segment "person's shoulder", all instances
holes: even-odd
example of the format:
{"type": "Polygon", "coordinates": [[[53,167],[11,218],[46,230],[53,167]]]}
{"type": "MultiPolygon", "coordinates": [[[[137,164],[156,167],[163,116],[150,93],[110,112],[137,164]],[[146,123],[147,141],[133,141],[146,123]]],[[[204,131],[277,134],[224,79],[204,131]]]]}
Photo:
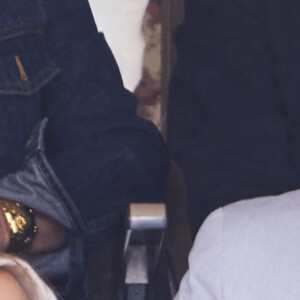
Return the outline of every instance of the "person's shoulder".
{"type": "Polygon", "coordinates": [[[297,217],[300,212],[300,190],[296,190],[279,195],[273,196],[260,197],[251,199],[243,200],[230,204],[222,208],[224,216],[224,221],[231,222],[236,222],[240,219],[242,219],[244,223],[248,220],[256,220],[263,219],[266,223],[270,220],[274,220],[274,216],[283,216],[288,214],[290,218],[297,217]]]}
{"type": "Polygon", "coordinates": [[[0,268],[0,299],[21,300],[27,300],[27,297],[24,290],[23,290],[21,286],[14,276],[6,270],[2,268],[0,268]]]}
{"type": "Polygon", "coordinates": [[[259,198],[244,200],[228,205],[222,208],[223,214],[223,235],[224,247],[229,246],[234,244],[234,247],[239,244],[256,244],[262,248],[264,247],[264,239],[273,237],[277,239],[283,238],[286,232],[296,231],[300,231],[300,190],[290,192],[276,196],[261,197],[259,198]]]}
{"type": "Polygon", "coordinates": [[[28,262],[16,256],[10,254],[4,253],[0,253],[0,300],[11,299],[9,300],[18,299],[16,300],[29,299],[57,300],[57,298],[52,290],[48,286],[41,278],[28,262]],[[10,291],[15,291],[12,295],[10,291]],[[5,298],[5,294],[7,297],[5,298]],[[24,298],[22,298],[24,294],[24,298]]]}

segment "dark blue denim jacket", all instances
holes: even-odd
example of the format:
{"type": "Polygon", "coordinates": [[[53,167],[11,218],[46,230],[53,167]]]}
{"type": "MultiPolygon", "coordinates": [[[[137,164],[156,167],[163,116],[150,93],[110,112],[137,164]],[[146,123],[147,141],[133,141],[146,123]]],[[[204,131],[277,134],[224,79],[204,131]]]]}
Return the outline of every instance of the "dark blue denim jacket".
{"type": "Polygon", "coordinates": [[[0,177],[0,196],[11,198],[47,214],[68,228],[70,232],[68,246],[59,252],[27,257],[42,273],[53,279],[54,284],[61,287],[61,291],[66,299],[82,299],[79,289],[82,284],[83,256],[86,251],[100,246],[115,232],[119,229],[122,213],[129,202],[145,202],[160,201],[168,166],[165,147],[160,135],[151,123],[136,116],[136,100],[132,94],[125,90],[116,64],[102,34],[97,32],[87,0],[2,0],[0,4],[0,177]]]}

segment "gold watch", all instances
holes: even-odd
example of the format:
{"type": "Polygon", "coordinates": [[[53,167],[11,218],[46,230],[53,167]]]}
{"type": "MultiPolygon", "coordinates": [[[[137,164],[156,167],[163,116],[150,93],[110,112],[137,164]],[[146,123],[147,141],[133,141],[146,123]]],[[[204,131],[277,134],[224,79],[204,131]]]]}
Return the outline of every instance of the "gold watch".
{"type": "Polygon", "coordinates": [[[38,230],[35,224],[35,220],[33,210],[27,206],[11,200],[0,197],[0,207],[3,211],[7,221],[10,233],[10,241],[9,246],[7,251],[13,253],[23,253],[30,248],[33,242],[35,236],[38,230]]]}

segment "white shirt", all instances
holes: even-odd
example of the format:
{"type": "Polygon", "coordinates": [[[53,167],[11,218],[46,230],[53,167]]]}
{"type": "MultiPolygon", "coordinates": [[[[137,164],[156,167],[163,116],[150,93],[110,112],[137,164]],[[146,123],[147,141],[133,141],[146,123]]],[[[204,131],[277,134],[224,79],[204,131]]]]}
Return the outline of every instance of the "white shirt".
{"type": "Polygon", "coordinates": [[[189,257],[189,270],[184,277],[175,300],[210,300],[214,299],[231,300],[300,300],[300,294],[300,189],[279,196],[265,197],[238,202],[217,210],[208,217],[200,229],[189,257]]]}

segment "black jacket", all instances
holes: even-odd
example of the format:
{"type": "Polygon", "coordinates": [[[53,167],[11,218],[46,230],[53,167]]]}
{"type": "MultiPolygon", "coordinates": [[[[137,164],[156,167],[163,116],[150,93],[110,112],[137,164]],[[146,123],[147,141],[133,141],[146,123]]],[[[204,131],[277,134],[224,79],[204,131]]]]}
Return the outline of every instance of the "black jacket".
{"type": "Polygon", "coordinates": [[[170,89],[169,114],[169,144],[172,155],[183,168],[189,190],[191,214],[194,233],[209,212],[218,207],[240,199],[268,195],[279,194],[289,190],[297,189],[300,185],[300,2],[296,0],[200,0],[186,2],[185,22],[178,30],[175,37],[178,51],[178,60],[173,76],[170,89]]]}

